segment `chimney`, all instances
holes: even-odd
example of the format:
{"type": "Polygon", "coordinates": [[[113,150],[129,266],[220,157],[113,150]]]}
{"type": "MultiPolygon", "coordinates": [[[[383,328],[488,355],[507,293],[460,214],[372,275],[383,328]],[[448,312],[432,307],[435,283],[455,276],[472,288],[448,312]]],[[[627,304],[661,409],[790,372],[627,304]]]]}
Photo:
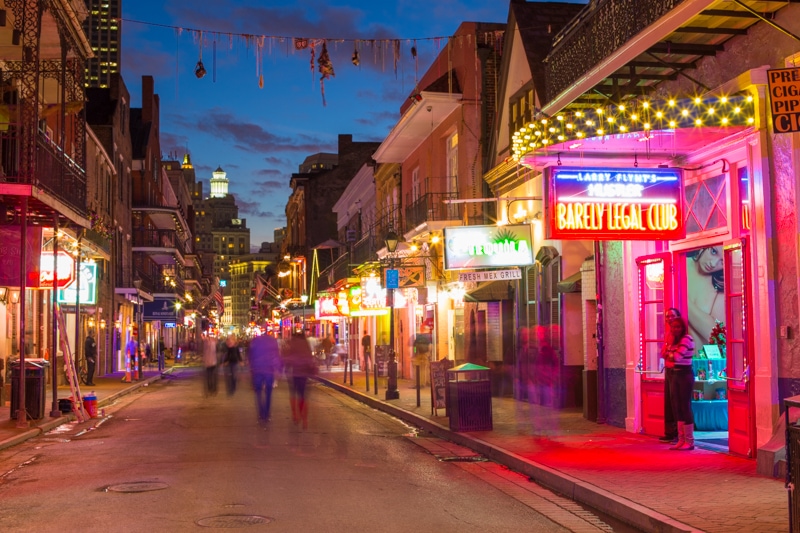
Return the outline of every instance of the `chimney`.
{"type": "Polygon", "coordinates": [[[142,122],[147,123],[152,122],[153,118],[154,82],[154,78],[151,76],[142,76],[142,122]]]}

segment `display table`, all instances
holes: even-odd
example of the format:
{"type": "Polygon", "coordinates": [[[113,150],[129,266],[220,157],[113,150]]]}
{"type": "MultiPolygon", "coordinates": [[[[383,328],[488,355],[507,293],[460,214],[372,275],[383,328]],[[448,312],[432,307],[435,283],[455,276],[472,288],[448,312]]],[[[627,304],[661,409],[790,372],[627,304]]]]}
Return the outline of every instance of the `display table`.
{"type": "Polygon", "coordinates": [[[692,406],[695,424],[695,430],[700,431],[728,431],[728,400],[699,400],[697,401],[692,401],[692,406]]]}

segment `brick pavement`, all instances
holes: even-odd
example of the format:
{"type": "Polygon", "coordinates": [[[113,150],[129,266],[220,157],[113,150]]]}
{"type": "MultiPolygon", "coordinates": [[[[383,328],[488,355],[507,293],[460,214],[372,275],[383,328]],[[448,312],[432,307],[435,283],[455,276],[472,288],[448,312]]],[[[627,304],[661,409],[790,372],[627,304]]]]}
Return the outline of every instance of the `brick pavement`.
{"type": "MultiPolygon", "coordinates": [[[[321,372],[319,380],[335,389],[433,434],[475,451],[554,490],[564,496],[631,524],[645,531],[706,531],[714,533],[769,533],[788,530],[788,500],[783,481],[756,475],[756,461],[696,448],[693,452],[672,451],[652,437],[629,433],[622,429],[585,420],[580,412],[572,410],[555,410],[505,398],[492,398],[493,431],[462,433],[452,431],[442,409],[436,417],[431,414],[429,393],[424,389],[420,408],[416,406],[416,393],[410,381],[399,380],[400,400],[384,401],[385,377],[379,380],[379,395],[366,391],[365,375],[356,371],[352,387],[342,384],[343,373],[335,370],[321,372]]],[[[0,449],[14,445],[68,421],[70,416],[49,418],[52,403],[48,384],[44,418],[25,429],[17,428],[7,404],[0,412],[0,449]]],[[[157,371],[149,370],[142,381],[122,384],[120,374],[97,378],[95,390],[100,408],[120,397],[163,377],[157,371]]],[[[61,387],[58,397],[69,397],[68,388],[61,387]]]]}

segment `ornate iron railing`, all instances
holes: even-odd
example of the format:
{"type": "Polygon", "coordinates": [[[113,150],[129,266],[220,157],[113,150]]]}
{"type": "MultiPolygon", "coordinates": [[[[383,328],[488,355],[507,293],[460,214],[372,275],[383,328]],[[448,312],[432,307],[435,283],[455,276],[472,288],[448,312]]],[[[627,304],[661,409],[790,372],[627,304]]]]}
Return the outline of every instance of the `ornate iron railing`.
{"type": "Polygon", "coordinates": [[[404,231],[409,231],[415,228],[424,222],[433,221],[456,220],[461,218],[462,210],[462,204],[445,204],[444,200],[457,199],[457,193],[453,192],[451,193],[429,193],[424,195],[407,207],[405,211],[405,222],[404,231]]]}
{"type": "Polygon", "coordinates": [[[685,0],[601,0],[590,5],[556,36],[552,50],[546,60],[546,88],[545,103],[553,100],[592,68],[601,63],[642,30],[654,23],[685,0]]]}

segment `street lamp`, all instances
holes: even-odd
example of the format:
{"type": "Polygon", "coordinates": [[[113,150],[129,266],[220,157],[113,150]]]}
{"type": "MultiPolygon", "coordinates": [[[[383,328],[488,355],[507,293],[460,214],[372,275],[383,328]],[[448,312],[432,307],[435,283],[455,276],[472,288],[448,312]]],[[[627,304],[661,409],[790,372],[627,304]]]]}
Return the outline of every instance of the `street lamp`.
{"type": "Polygon", "coordinates": [[[387,270],[387,289],[390,300],[390,333],[389,360],[387,364],[388,377],[387,390],[385,394],[385,400],[399,399],[399,392],[397,388],[397,364],[395,352],[394,311],[394,292],[398,284],[398,274],[394,267],[397,260],[395,255],[399,241],[398,235],[391,229],[385,237],[385,243],[389,257],[389,266],[393,273],[393,280],[391,289],[388,282],[389,276],[389,270],[387,270]]]}
{"type": "Polygon", "coordinates": [[[302,324],[304,335],[305,333],[305,310],[306,304],[308,300],[308,295],[304,294],[302,295],[301,296],[301,300],[303,305],[303,309],[302,324]]]}

